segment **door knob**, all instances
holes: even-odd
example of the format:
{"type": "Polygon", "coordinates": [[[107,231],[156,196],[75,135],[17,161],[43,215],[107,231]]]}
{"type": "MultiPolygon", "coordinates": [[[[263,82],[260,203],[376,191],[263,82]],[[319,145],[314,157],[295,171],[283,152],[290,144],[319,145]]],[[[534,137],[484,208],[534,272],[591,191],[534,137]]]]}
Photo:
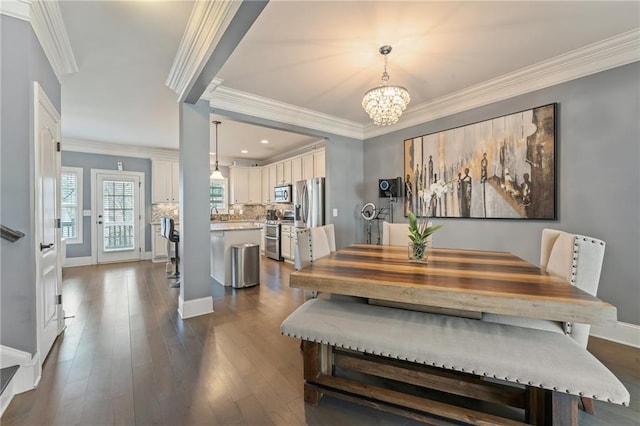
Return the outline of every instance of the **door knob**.
{"type": "Polygon", "coordinates": [[[54,246],[54,243],[46,244],[40,243],[40,250],[42,251],[46,249],[51,248],[54,246]]]}
{"type": "Polygon", "coordinates": [[[97,221],[97,224],[101,224],[104,222],[100,221],[97,221]]]}

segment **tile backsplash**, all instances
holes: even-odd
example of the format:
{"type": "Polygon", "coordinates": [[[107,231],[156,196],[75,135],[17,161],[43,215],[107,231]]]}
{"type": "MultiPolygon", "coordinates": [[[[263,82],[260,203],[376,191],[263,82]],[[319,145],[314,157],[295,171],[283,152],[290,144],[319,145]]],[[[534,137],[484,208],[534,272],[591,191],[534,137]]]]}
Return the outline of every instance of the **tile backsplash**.
{"type": "Polygon", "coordinates": [[[162,217],[168,217],[173,218],[175,222],[179,221],[179,203],[161,203],[159,204],[153,204],[151,212],[151,223],[159,223],[162,217]]]}
{"type": "MultiPolygon", "coordinates": [[[[211,221],[264,221],[266,218],[266,209],[276,209],[281,211],[294,209],[292,204],[249,205],[237,204],[229,205],[229,213],[232,209],[234,214],[211,214],[211,221]]],[[[169,217],[174,219],[175,221],[179,221],[179,204],[175,203],[160,203],[152,205],[151,218],[151,223],[159,223],[161,217],[169,217]]]]}

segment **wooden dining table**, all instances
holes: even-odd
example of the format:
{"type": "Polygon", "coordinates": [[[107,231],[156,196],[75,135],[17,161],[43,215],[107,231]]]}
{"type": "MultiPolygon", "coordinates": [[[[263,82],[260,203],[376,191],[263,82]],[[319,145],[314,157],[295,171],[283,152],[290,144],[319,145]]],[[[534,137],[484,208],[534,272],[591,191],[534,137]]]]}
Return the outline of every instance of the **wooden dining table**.
{"type": "Polygon", "coordinates": [[[314,291],[361,297],[377,301],[415,305],[419,307],[457,310],[473,313],[492,313],[559,321],[595,324],[614,324],[618,315],[615,307],[557,277],[547,274],[539,267],[511,253],[479,250],[435,248],[429,249],[428,263],[413,263],[409,261],[407,247],[354,244],[331,254],[290,275],[290,287],[314,291]]]}

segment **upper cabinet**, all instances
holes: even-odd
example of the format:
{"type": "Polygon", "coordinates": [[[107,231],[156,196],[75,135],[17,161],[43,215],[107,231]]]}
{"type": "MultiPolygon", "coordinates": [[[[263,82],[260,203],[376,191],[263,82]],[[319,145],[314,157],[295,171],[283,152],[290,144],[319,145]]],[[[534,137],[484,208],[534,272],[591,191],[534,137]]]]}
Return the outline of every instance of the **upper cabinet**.
{"type": "Polygon", "coordinates": [[[270,175],[269,177],[270,169],[267,165],[261,169],[262,191],[262,195],[261,199],[263,204],[270,204],[273,196],[273,188],[270,184],[270,175]]]}
{"type": "Polygon", "coordinates": [[[179,203],[179,163],[176,161],[154,160],[152,163],[152,203],[179,203]]]}
{"type": "Polygon", "coordinates": [[[312,151],[311,153],[305,154],[301,157],[302,165],[302,179],[308,179],[316,177],[326,177],[325,162],[325,152],[324,148],[323,148],[312,151]]]}
{"type": "Polygon", "coordinates": [[[313,155],[314,165],[314,177],[326,177],[325,162],[325,149],[314,151],[313,155]]]}
{"type": "Polygon", "coordinates": [[[258,204],[262,203],[262,183],[261,168],[251,167],[230,166],[230,173],[231,204],[258,204]]]}
{"type": "Polygon", "coordinates": [[[291,160],[291,182],[292,184],[300,180],[302,180],[303,176],[302,171],[302,157],[296,157],[291,160]]]}

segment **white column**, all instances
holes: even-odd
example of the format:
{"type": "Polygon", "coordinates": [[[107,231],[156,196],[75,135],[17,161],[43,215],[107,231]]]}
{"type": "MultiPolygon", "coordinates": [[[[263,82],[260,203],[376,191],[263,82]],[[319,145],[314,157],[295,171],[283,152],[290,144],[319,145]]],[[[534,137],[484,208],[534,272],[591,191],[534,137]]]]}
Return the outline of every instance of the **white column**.
{"type": "Polygon", "coordinates": [[[212,295],[211,291],[209,254],[210,250],[209,180],[209,150],[210,136],[209,101],[201,100],[194,104],[180,103],[180,128],[179,133],[180,153],[179,157],[180,179],[180,250],[181,284],[178,310],[183,319],[213,312],[212,295]]]}

